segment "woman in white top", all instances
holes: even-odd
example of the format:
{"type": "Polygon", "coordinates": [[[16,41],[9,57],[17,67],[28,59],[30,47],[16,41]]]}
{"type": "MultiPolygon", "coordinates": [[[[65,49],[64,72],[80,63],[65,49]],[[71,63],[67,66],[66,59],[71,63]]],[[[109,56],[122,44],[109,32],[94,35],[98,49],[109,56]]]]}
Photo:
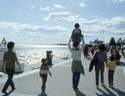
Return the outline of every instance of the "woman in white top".
{"type": "MultiPolygon", "coordinates": [[[[78,49],[76,48],[75,49],[71,48],[70,42],[71,44],[71,38],[69,41],[68,45],[70,52],[71,50],[72,56],[72,60],[73,58],[72,65],[72,70],[73,76],[72,77],[73,83],[72,81],[73,85],[73,88],[76,92],[78,90],[78,86],[80,77],[80,73],[83,73],[81,74],[85,75],[81,60],[81,54],[83,49],[85,45],[83,38],[82,36],[82,43],[81,48],[78,49]]],[[[74,46],[76,47],[78,46],[74,46]]]]}

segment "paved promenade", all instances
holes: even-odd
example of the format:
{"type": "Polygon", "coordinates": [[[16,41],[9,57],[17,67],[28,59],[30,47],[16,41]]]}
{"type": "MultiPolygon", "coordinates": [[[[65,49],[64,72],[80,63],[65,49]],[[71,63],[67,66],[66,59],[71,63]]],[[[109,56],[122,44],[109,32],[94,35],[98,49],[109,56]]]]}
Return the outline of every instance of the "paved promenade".
{"type": "MultiPolygon", "coordinates": [[[[83,57],[82,61],[84,66],[86,76],[82,75],[81,76],[81,77],[79,85],[79,91],[75,92],[74,91],[72,88],[72,81],[71,64],[71,60],[69,59],[56,62],[52,68],[50,68],[52,75],[52,77],[48,76],[47,86],[46,91],[45,93],[41,93],[41,87],[42,81],[40,77],[39,76],[39,69],[35,69],[31,71],[23,72],[25,73],[19,74],[14,76],[14,79],[16,90],[8,95],[5,95],[1,93],[0,94],[0,96],[125,96],[125,62],[122,58],[122,65],[118,66],[117,66],[114,77],[114,88],[109,88],[108,83],[108,70],[106,67],[105,70],[104,79],[105,83],[105,87],[102,87],[100,83],[99,88],[100,89],[96,89],[95,82],[95,74],[94,69],[92,72],[88,72],[89,64],[90,60],[84,59],[83,57]]],[[[0,77],[0,93],[1,92],[6,80],[6,75],[5,78],[0,77]]],[[[8,92],[11,90],[9,87],[8,92]]]]}

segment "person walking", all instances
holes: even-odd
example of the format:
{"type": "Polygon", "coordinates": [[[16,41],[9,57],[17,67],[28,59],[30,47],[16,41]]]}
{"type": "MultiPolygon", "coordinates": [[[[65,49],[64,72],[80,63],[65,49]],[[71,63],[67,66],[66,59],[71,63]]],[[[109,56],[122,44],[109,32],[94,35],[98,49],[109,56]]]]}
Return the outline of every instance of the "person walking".
{"type": "Polygon", "coordinates": [[[110,60],[107,65],[107,67],[109,70],[108,71],[108,75],[109,87],[113,87],[114,75],[114,73],[116,68],[116,64],[114,60],[115,60],[115,58],[111,56],[109,59],[110,60]]]}
{"type": "Polygon", "coordinates": [[[87,58],[88,54],[89,49],[88,51],[88,47],[87,43],[83,50],[84,58],[87,58]]]}
{"type": "Polygon", "coordinates": [[[71,67],[73,75],[72,76],[72,82],[74,91],[77,91],[78,90],[78,86],[80,78],[80,74],[86,75],[85,74],[81,60],[81,54],[85,45],[83,38],[82,36],[82,44],[81,48],[77,49],[77,46],[78,45],[74,46],[75,48],[76,46],[75,50],[74,48],[71,48],[70,42],[71,44],[71,38],[69,41],[68,46],[70,51],[71,51],[73,61],[72,59],[72,66],[71,67]]]}
{"type": "Polygon", "coordinates": [[[95,47],[93,46],[92,45],[91,52],[92,56],[93,56],[95,51],[95,47]]]}
{"type": "Polygon", "coordinates": [[[2,70],[3,72],[5,68],[3,67],[6,66],[6,70],[8,77],[8,78],[2,90],[2,93],[7,94],[6,90],[7,90],[10,84],[11,87],[13,92],[15,90],[15,86],[12,79],[13,79],[15,68],[15,62],[18,64],[19,68],[20,71],[21,69],[20,63],[19,63],[15,52],[13,52],[14,46],[14,42],[9,42],[7,45],[8,51],[4,53],[3,60],[2,70]]]}
{"type": "Polygon", "coordinates": [[[49,67],[47,63],[47,61],[44,57],[41,61],[42,63],[40,67],[40,73],[39,74],[42,79],[42,87],[41,88],[42,92],[45,92],[47,79],[48,73],[51,77],[52,75],[50,72],[49,67]]]}
{"type": "Polygon", "coordinates": [[[118,50],[116,48],[115,50],[115,60],[117,65],[120,65],[120,60],[121,56],[118,50]]]}
{"type": "Polygon", "coordinates": [[[98,61],[96,65],[95,64],[95,69],[96,83],[96,87],[98,90],[99,82],[99,70],[101,73],[101,83],[103,87],[104,85],[104,72],[105,62],[107,66],[108,59],[107,61],[107,55],[105,51],[105,45],[103,44],[102,43],[99,47],[99,51],[96,51],[93,57],[93,59],[96,55],[97,57],[97,61],[98,61]]]}

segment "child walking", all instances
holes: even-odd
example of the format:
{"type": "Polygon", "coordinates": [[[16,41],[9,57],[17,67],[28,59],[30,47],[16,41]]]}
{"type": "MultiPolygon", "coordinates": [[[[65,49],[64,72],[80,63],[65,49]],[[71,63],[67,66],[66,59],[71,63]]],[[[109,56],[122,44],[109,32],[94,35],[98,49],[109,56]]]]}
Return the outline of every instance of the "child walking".
{"type": "Polygon", "coordinates": [[[109,68],[108,73],[108,75],[109,87],[113,87],[113,81],[114,75],[114,71],[116,67],[116,64],[114,60],[115,58],[111,56],[109,59],[110,60],[107,65],[107,68],[109,68]]]}
{"type": "Polygon", "coordinates": [[[42,79],[42,87],[41,88],[42,92],[45,92],[47,79],[47,77],[48,73],[51,77],[52,76],[50,72],[49,68],[47,64],[47,60],[44,58],[41,60],[42,64],[40,68],[40,76],[42,79]]]}
{"type": "Polygon", "coordinates": [[[82,33],[80,27],[79,29],[80,26],[77,22],[74,26],[75,28],[72,32],[71,38],[73,43],[73,48],[77,48],[75,47],[79,48],[79,45],[81,41],[81,37],[83,37],[82,33]]]}

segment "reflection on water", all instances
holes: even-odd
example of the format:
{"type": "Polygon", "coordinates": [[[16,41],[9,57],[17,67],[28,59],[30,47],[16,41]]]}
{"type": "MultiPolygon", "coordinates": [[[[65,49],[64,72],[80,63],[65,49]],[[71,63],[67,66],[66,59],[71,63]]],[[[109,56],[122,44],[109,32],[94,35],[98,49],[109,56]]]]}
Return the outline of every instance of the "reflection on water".
{"type": "Polygon", "coordinates": [[[63,46],[51,45],[19,45],[15,46],[15,48],[19,61],[25,63],[27,65],[31,64],[35,64],[40,63],[41,59],[42,58],[46,58],[46,51],[50,51],[51,50],[54,56],[53,58],[54,60],[57,59],[62,58],[66,56],[70,57],[70,53],[67,46],[63,46]]]}

